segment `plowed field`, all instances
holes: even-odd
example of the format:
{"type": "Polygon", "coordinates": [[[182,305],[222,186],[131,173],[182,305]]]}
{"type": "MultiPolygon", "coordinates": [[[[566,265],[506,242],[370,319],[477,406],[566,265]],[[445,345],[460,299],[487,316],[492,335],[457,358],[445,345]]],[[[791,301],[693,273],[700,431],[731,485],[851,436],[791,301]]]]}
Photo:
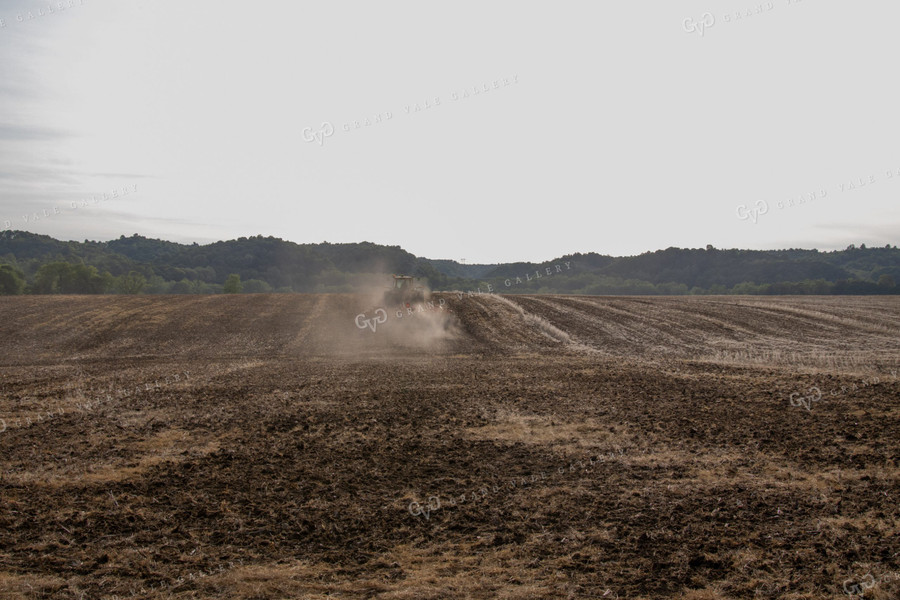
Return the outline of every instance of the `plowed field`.
{"type": "Polygon", "coordinates": [[[0,598],[694,598],[900,598],[900,301],[896,298],[475,296],[444,293],[419,310],[385,309],[357,295],[136,296],[0,297],[0,598]]]}

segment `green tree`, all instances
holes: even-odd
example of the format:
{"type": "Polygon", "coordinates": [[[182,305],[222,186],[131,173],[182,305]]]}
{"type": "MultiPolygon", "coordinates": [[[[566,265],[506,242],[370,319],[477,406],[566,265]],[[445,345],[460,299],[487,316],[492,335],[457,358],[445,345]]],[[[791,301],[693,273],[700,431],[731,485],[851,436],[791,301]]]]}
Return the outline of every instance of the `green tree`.
{"type": "Polygon", "coordinates": [[[238,294],[242,292],[243,287],[241,283],[240,276],[237,274],[231,274],[226,278],[223,290],[226,294],[238,294]]]}
{"type": "Polygon", "coordinates": [[[116,287],[120,293],[127,294],[140,294],[147,284],[146,278],[141,274],[131,270],[127,275],[123,275],[117,278],[116,279],[116,287]]]}
{"type": "Polygon", "coordinates": [[[257,279],[251,279],[242,283],[242,289],[243,293],[272,293],[272,287],[265,281],[257,279]]]}
{"type": "Polygon", "coordinates": [[[99,273],[97,267],[81,264],[69,265],[68,278],[64,279],[62,283],[62,293],[71,294],[102,294],[107,292],[112,286],[114,282],[114,278],[108,273],[99,273]]]}
{"type": "Polygon", "coordinates": [[[69,264],[61,262],[55,262],[42,265],[35,274],[34,283],[32,287],[33,294],[52,294],[61,293],[61,283],[68,275],[69,264]]]}
{"type": "Polygon", "coordinates": [[[160,275],[152,275],[148,280],[144,292],[151,294],[163,294],[169,291],[170,284],[164,280],[160,275]]]}
{"type": "Polygon", "coordinates": [[[173,294],[190,294],[194,292],[194,286],[191,281],[186,278],[179,281],[172,284],[169,291],[173,294]]]}
{"type": "Polygon", "coordinates": [[[25,288],[25,281],[24,274],[10,265],[0,265],[0,295],[18,295],[23,293],[25,288]]]}
{"type": "Polygon", "coordinates": [[[880,275],[878,282],[878,286],[886,288],[894,288],[896,285],[895,279],[891,275],[887,274],[880,275]]]}
{"type": "Polygon", "coordinates": [[[100,294],[105,293],[115,280],[109,273],[100,274],[95,267],[82,264],[71,264],[64,262],[55,262],[42,265],[37,271],[32,292],[39,294],[100,294]]]}

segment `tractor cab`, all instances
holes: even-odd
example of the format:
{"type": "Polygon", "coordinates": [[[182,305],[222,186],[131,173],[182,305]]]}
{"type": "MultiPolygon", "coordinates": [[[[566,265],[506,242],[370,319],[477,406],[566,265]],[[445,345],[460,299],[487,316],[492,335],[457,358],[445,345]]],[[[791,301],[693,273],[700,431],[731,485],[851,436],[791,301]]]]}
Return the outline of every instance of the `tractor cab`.
{"type": "Polygon", "coordinates": [[[408,307],[411,303],[424,301],[426,297],[426,293],[425,288],[417,284],[419,278],[405,275],[392,275],[392,286],[384,293],[384,301],[386,305],[400,304],[408,307]]]}
{"type": "Polygon", "coordinates": [[[414,284],[415,278],[411,276],[392,275],[393,279],[393,284],[392,289],[397,290],[402,290],[411,289],[414,284]]]}

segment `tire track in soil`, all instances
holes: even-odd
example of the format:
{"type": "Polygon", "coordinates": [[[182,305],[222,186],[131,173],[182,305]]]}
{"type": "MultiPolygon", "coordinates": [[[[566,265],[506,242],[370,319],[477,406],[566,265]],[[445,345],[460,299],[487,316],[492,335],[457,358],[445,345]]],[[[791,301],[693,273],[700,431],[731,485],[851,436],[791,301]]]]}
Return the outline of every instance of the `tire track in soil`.
{"type": "Polygon", "coordinates": [[[309,343],[314,333],[315,326],[319,324],[325,312],[326,305],[329,301],[329,297],[325,295],[320,295],[316,301],[312,308],[306,316],[301,313],[297,313],[294,325],[297,332],[296,336],[288,346],[287,350],[295,350],[300,353],[309,354],[314,354],[313,349],[317,346],[309,343]]]}
{"type": "MultiPolygon", "coordinates": [[[[86,413],[0,434],[0,471],[14,466],[25,475],[0,480],[0,593],[58,598],[127,596],[150,584],[166,586],[146,597],[299,597],[328,594],[349,597],[631,597],[713,597],[754,597],[761,581],[808,598],[841,597],[840,582],[872,564],[897,571],[900,480],[897,476],[900,383],[881,383],[818,405],[812,412],[788,407],[785,394],[817,384],[829,390],[853,380],[843,372],[798,377],[791,363],[757,367],[671,362],[685,373],[658,370],[641,353],[693,341],[693,333],[678,337],[678,327],[701,328],[700,339],[746,339],[746,347],[768,342],[769,324],[742,333],[742,306],[707,300],[514,297],[515,303],[580,340],[609,348],[610,356],[582,355],[551,339],[506,303],[489,297],[454,299],[460,335],[438,351],[411,354],[401,338],[353,331],[354,297],[270,297],[195,300],[147,298],[142,314],[154,314],[153,324],[116,316],[110,337],[93,340],[83,384],[100,388],[113,379],[104,369],[126,370],[129,379],[179,369],[220,375],[125,399],[98,419],[86,413]],[[625,455],[538,485],[519,486],[419,519],[408,512],[410,499],[470,492],[515,477],[556,470],[583,449],[610,449],[627,447],[625,455]],[[303,322],[314,335],[330,336],[329,316],[337,316],[348,336],[322,356],[292,355],[303,322]],[[355,334],[382,353],[376,361],[338,354],[355,334]],[[247,566],[201,580],[176,580],[240,560],[247,566]],[[134,357],[122,357],[116,336],[135,338],[134,357]],[[141,410],[149,417],[128,430],[119,421],[141,410]],[[519,419],[540,425],[514,434],[509,424],[519,419]],[[165,342],[174,354],[165,362],[157,347],[165,342]],[[204,311],[181,329],[180,319],[204,311]],[[816,528],[824,521],[829,538],[816,528]]],[[[780,344],[800,352],[811,345],[797,333],[810,330],[809,320],[784,316],[780,344]]],[[[59,304],[23,300],[0,304],[0,321],[33,311],[58,310],[59,304]]],[[[20,330],[18,339],[47,345],[71,335],[62,320],[38,333],[20,330]]],[[[893,310],[859,351],[892,347],[893,310]]],[[[4,380],[27,396],[34,367],[3,368],[4,380]]],[[[100,301],[96,326],[104,327],[102,311],[141,306],[131,298],[100,301]]],[[[53,365],[70,360],[66,349],[41,357],[53,365]]],[[[76,312],[87,310],[97,298],[71,298],[76,312]]],[[[21,359],[7,346],[1,364],[21,359]]],[[[843,324],[845,337],[858,340],[851,324],[843,324]]],[[[40,371],[40,392],[53,384],[40,371]]],[[[824,305],[839,313],[840,299],[824,305]]],[[[886,598],[898,590],[884,583],[886,598]]]]}
{"type": "Polygon", "coordinates": [[[519,311],[521,307],[509,298],[490,295],[474,295],[450,300],[451,308],[462,322],[462,327],[467,337],[460,349],[467,352],[482,352],[492,355],[500,355],[542,352],[565,349],[566,344],[550,336],[533,323],[529,323],[519,311]]]}
{"type": "Polygon", "coordinates": [[[664,331],[648,331],[646,323],[627,307],[619,306],[614,303],[602,305],[586,298],[574,297],[570,298],[554,297],[546,298],[529,297],[521,299],[523,306],[567,332],[577,331],[577,337],[583,344],[605,354],[612,354],[623,352],[647,353],[647,346],[659,342],[660,336],[667,338],[671,343],[671,347],[681,347],[685,343],[664,331]]]}

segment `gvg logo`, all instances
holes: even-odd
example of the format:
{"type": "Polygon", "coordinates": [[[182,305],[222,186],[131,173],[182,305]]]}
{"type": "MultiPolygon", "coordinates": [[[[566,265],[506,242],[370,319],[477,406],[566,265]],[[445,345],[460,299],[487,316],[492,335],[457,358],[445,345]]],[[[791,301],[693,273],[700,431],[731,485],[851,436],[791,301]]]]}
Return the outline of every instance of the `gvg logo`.
{"type": "Polygon", "coordinates": [[[880,584],[900,579],[900,572],[888,573],[876,579],[871,573],[867,573],[861,580],[857,582],[853,579],[848,579],[843,582],[843,588],[845,593],[851,598],[857,597],[861,598],[865,597],[866,591],[880,584]]]}
{"type": "MultiPolygon", "coordinates": [[[[765,5],[760,3],[755,6],[737,11],[724,13],[719,22],[727,24],[739,21],[774,10],[776,7],[773,2],[767,2],[765,5]]],[[[683,20],[683,28],[686,33],[691,33],[698,32],[702,38],[706,30],[717,24],[717,17],[710,12],[706,12],[701,17],[697,22],[692,17],[688,17],[683,20]]],[[[786,4],[789,6],[800,2],[802,0],[787,0],[786,4]]]]}
{"type": "Polygon", "coordinates": [[[420,503],[415,501],[411,502],[408,508],[409,511],[412,516],[424,516],[428,521],[430,518],[430,512],[439,510],[441,506],[439,497],[431,496],[429,499],[427,504],[423,507],[420,503]]]}
{"type": "Polygon", "coordinates": [[[823,397],[819,387],[813,387],[809,389],[810,395],[808,396],[802,396],[798,393],[795,392],[790,394],[789,399],[791,406],[797,407],[801,406],[805,407],[807,411],[811,411],[811,403],[820,401],[823,397]],[[795,400],[795,397],[799,397],[800,398],[795,400]]]}
{"type": "Polygon", "coordinates": [[[321,147],[324,143],[324,139],[333,135],[334,133],[334,126],[328,121],[322,123],[319,129],[314,131],[312,128],[308,127],[302,130],[302,136],[305,142],[317,142],[321,147]]]}
{"type": "Polygon", "coordinates": [[[704,13],[699,21],[694,21],[692,17],[688,17],[683,20],[683,30],[688,33],[698,32],[702,38],[703,37],[706,29],[715,25],[715,16],[708,12],[704,13]]]}
{"type": "Polygon", "coordinates": [[[845,580],[843,583],[843,588],[846,594],[852,597],[857,596],[862,597],[865,593],[865,591],[875,586],[876,582],[874,578],[871,574],[867,574],[861,581],[857,583],[852,579],[845,580]]]}
{"type": "MultiPolygon", "coordinates": [[[[420,313],[432,312],[436,310],[445,310],[446,300],[440,297],[436,306],[433,300],[413,306],[408,304],[396,311],[395,316],[398,320],[416,315],[420,313]]],[[[367,318],[365,313],[358,314],[355,319],[355,323],[358,328],[362,330],[369,329],[373,332],[376,332],[377,326],[384,323],[388,320],[388,313],[386,309],[382,307],[375,310],[373,318],[367,318]]]]}
{"type": "Polygon", "coordinates": [[[737,207],[737,215],[740,220],[751,220],[755,224],[757,223],[760,216],[766,214],[769,209],[768,204],[762,200],[758,200],[752,208],[749,208],[745,205],[741,205],[737,207]]]}
{"type": "MultiPolygon", "coordinates": [[[[808,389],[809,396],[804,396],[800,393],[795,392],[790,394],[789,399],[790,406],[797,407],[802,406],[811,412],[812,403],[822,401],[825,396],[819,387],[814,386],[808,389]]],[[[841,386],[840,390],[834,389],[827,393],[827,397],[832,398],[839,397],[847,394],[848,392],[853,393],[863,388],[876,385],[881,383],[881,377],[873,377],[862,381],[859,385],[855,384],[848,386],[841,386]]],[[[891,370],[892,376],[896,379],[897,370],[891,370]]]]}
{"type": "Polygon", "coordinates": [[[382,308],[378,308],[375,312],[375,316],[365,320],[366,315],[364,313],[357,315],[355,321],[358,328],[363,329],[370,328],[372,332],[376,332],[377,325],[387,321],[387,312],[382,308]]]}

